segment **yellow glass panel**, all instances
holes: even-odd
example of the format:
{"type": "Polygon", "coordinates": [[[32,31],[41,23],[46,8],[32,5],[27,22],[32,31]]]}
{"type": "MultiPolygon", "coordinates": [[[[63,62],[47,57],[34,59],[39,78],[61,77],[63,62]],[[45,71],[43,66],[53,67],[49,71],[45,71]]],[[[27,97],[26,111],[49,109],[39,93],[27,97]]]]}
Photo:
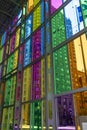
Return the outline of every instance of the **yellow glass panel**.
{"type": "Polygon", "coordinates": [[[30,12],[33,8],[34,4],[33,6],[33,0],[28,0],[28,12],[30,12]]]}
{"type": "Polygon", "coordinates": [[[41,61],[41,92],[43,98],[45,95],[45,60],[43,58],[41,61]]]}
{"type": "Polygon", "coordinates": [[[46,102],[44,101],[42,101],[42,130],[46,130],[46,102]]]}
{"type": "Polygon", "coordinates": [[[17,66],[18,62],[18,49],[14,54],[14,59],[13,68],[14,70],[17,66]]]}
{"type": "MultiPolygon", "coordinates": [[[[21,123],[22,128],[26,128],[30,128],[30,106],[27,102],[26,104],[23,104],[22,107],[21,117],[21,121],[22,125],[21,123]]],[[[30,129],[28,129],[28,130],[29,130],[30,129]]]]}
{"type": "Polygon", "coordinates": [[[9,128],[12,129],[13,125],[13,107],[9,107],[11,108],[4,108],[3,111],[2,124],[1,130],[9,130],[9,128]]]}
{"type": "Polygon", "coordinates": [[[70,63],[71,76],[72,80],[72,85],[73,89],[82,87],[87,85],[87,59],[86,61],[87,57],[87,48],[86,44],[87,44],[86,36],[85,34],[79,37],[73,41],[72,40],[68,46],[69,59],[70,63]]]}
{"type": "Polygon", "coordinates": [[[51,70],[50,72],[51,66],[51,56],[49,54],[47,57],[47,66],[48,70],[47,74],[48,82],[48,92],[52,92],[51,77],[51,70]]]}
{"type": "Polygon", "coordinates": [[[20,35],[20,28],[19,28],[16,33],[16,37],[15,46],[16,49],[19,45],[20,35]]]}
{"type": "Polygon", "coordinates": [[[74,102],[75,112],[76,122],[76,126],[77,130],[83,130],[81,129],[82,125],[81,127],[82,123],[83,122],[87,122],[87,108],[86,110],[87,106],[87,91],[83,92],[74,94],[74,102]]]}
{"type": "Polygon", "coordinates": [[[31,68],[29,67],[24,70],[23,79],[23,85],[22,96],[22,100],[23,102],[26,101],[30,100],[30,95],[31,81],[31,68]]]}
{"type": "Polygon", "coordinates": [[[33,19],[33,32],[35,30],[40,26],[41,22],[41,15],[40,10],[41,12],[41,7],[40,4],[34,12],[33,17],[34,21],[33,19]]]}
{"type": "Polygon", "coordinates": [[[48,101],[48,105],[49,109],[48,107],[49,113],[49,119],[52,119],[52,101],[50,100],[48,101]]]}

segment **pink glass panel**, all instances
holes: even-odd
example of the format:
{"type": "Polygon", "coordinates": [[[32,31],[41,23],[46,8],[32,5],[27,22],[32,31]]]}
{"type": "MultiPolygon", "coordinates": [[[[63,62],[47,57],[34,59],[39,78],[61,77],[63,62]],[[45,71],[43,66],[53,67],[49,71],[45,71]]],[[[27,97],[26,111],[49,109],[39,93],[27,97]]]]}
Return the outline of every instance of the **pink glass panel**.
{"type": "Polygon", "coordinates": [[[51,0],[51,13],[55,12],[62,4],[62,0],[51,0]]]}

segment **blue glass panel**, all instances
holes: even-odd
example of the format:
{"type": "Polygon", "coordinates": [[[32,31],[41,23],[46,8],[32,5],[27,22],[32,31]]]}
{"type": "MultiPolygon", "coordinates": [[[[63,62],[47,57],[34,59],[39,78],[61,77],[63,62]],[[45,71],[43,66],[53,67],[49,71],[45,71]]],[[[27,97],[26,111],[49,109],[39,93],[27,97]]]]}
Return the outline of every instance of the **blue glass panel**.
{"type": "Polygon", "coordinates": [[[26,38],[31,34],[32,26],[32,15],[29,15],[31,16],[26,19],[25,32],[25,38],[26,38]]]}
{"type": "Polygon", "coordinates": [[[31,53],[32,49],[31,44],[31,40],[30,39],[25,43],[24,52],[24,66],[28,65],[31,61],[31,56],[32,58],[31,53]]]}
{"type": "Polygon", "coordinates": [[[41,28],[41,55],[44,55],[44,28],[41,28]]]}

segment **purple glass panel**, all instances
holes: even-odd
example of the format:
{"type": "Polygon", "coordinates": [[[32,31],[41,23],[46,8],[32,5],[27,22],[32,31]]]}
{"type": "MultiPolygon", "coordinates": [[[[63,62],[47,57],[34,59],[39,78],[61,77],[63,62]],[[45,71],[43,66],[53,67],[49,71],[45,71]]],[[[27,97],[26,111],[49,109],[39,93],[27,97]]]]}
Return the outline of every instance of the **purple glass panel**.
{"type": "Polygon", "coordinates": [[[0,65],[0,80],[2,76],[2,65],[0,65]]]}
{"type": "Polygon", "coordinates": [[[62,4],[62,0],[51,0],[51,13],[54,13],[62,4]]]}
{"type": "Polygon", "coordinates": [[[41,31],[40,30],[36,32],[33,37],[33,45],[32,49],[33,53],[32,51],[33,54],[33,58],[32,56],[33,60],[34,60],[40,57],[41,55],[41,31]]]}
{"type": "Polygon", "coordinates": [[[16,34],[14,34],[11,39],[10,48],[10,53],[12,53],[14,51],[15,45],[16,34]]]}
{"type": "Polygon", "coordinates": [[[32,76],[33,76],[32,79],[32,99],[39,99],[41,96],[41,86],[40,88],[41,84],[41,77],[40,73],[41,69],[41,63],[39,62],[33,65],[33,69],[32,73],[33,71],[32,76]]]}
{"type": "Polygon", "coordinates": [[[59,130],[63,127],[63,128],[66,127],[64,128],[68,127],[72,127],[75,128],[75,123],[74,114],[73,99],[72,95],[66,95],[64,96],[58,97],[56,100],[56,105],[57,103],[56,107],[57,105],[56,111],[57,109],[57,118],[59,118],[59,125],[57,125],[59,130]]]}
{"type": "Polygon", "coordinates": [[[16,24],[18,20],[18,16],[16,16],[13,20],[11,32],[13,32],[16,28],[16,24]]]}
{"type": "Polygon", "coordinates": [[[19,118],[20,114],[19,116],[20,111],[19,107],[16,107],[15,110],[15,118],[16,120],[19,119],[19,118]]]}
{"type": "Polygon", "coordinates": [[[4,45],[3,57],[2,59],[4,60],[6,57],[6,45],[4,45]]]}

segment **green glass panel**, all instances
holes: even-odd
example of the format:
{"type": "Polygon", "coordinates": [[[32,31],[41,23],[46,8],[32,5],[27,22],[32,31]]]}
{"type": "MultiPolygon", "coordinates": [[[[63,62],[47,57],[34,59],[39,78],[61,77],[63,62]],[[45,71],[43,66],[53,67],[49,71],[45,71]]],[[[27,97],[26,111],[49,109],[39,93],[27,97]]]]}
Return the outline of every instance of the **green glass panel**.
{"type": "Polygon", "coordinates": [[[13,54],[9,57],[8,62],[7,68],[7,72],[8,74],[11,70],[12,72],[13,66],[14,54],[13,54]]]}
{"type": "Polygon", "coordinates": [[[85,26],[87,26],[87,1],[85,0],[80,0],[81,2],[81,6],[83,17],[85,26]]]}
{"type": "Polygon", "coordinates": [[[4,61],[3,72],[3,76],[7,75],[6,74],[6,73],[7,61],[4,61]]]}
{"type": "Polygon", "coordinates": [[[68,58],[68,54],[67,50],[68,52],[67,46],[65,46],[55,52],[53,54],[54,70],[54,77],[55,83],[54,81],[55,85],[55,93],[60,93],[71,90],[71,86],[70,75],[69,67],[68,58]]]}
{"type": "Polygon", "coordinates": [[[1,130],[7,130],[7,126],[8,116],[8,108],[4,109],[3,110],[3,115],[2,122],[2,126],[1,130]]]}
{"type": "Polygon", "coordinates": [[[16,76],[13,76],[11,79],[11,84],[12,82],[11,86],[10,91],[9,104],[11,104],[9,105],[14,104],[14,99],[15,101],[14,96],[15,98],[15,93],[16,81],[16,76]]]}
{"type": "Polygon", "coordinates": [[[3,115],[2,122],[2,126],[1,130],[13,130],[13,107],[9,107],[11,108],[7,108],[3,109],[3,115]]]}
{"type": "Polygon", "coordinates": [[[21,38],[20,39],[21,43],[23,43],[25,38],[25,31],[24,33],[25,28],[24,24],[22,24],[21,29],[21,38]]]}
{"type": "Polygon", "coordinates": [[[0,49],[0,63],[1,63],[3,59],[2,60],[3,56],[3,49],[4,48],[0,49]]]}
{"type": "Polygon", "coordinates": [[[5,94],[4,101],[4,105],[7,106],[9,105],[10,94],[11,84],[11,79],[10,79],[6,81],[5,94]]]}
{"type": "Polygon", "coordinates": [[[11,78],[6,81],[5,93],[4,102],[5,107],[6,106],[14,104],[14,100],[15,92],[16,80],[16,76],[15,76],[11,78]]]}
{"type": "Polygon", "coordinates": [[[41,130],[41,102],[34,102],[36,103],[32,103],[31,106],[31,114],[30,127],[31,129],[29,130],[41,130]]]}
{"type": "Polygon", "coordinates": [[[62,9],[61,11],[57,12],[57,14],[51,19],[52,31],[52,43],[53,47],[57,46],[59,44],[64,41],[65,41],[66,37],[65,35],[65,31],[64,18],[64,13],[62,9]]]}

